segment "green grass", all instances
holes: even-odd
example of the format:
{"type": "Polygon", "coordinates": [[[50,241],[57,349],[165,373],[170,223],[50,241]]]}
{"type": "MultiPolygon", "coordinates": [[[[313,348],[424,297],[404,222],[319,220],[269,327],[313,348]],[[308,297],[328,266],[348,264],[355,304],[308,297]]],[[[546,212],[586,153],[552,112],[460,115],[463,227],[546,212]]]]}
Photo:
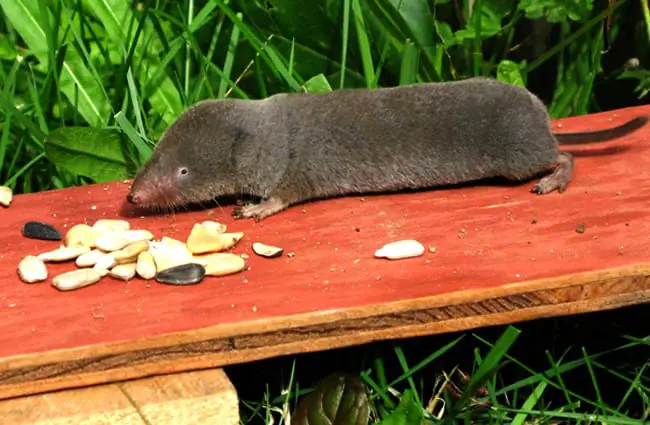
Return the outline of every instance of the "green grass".
{"type": "MultiPolygon", "coordinates": [[[[242,424],[290,424],[300,400],[314,389],[303,384],[313,385],[313,380],[324,376],[323,359],[308,359],[315,356],[330,358],[335,365],[329,368],[352,368],[365,384],[371,415],[370,424],[419,424],[456,423],[521,425],[526,424],[644,424],[650,417],[650,335],[643,338],[627,335],[598,341],[598,329],[612,327],[607,317],[624,317],[626,312],[622,310],[559,320],[568,323],[593,322],[582,327],[593,327],[592,335],[580,336],[581,329],[562,328],[566,340],[580,341],[585,345],[553,344],[553,319],[544,321],[542,335],[535,332],[541,326],[525,324],[456,335],[422,338],[395,343],[389,342],[376,346],[345,349],[340,353],[333,352],[300,356],[273,363],[261,362],[257,367],[277,371],[279,362],[289,367],[287,384],[279,388],[266,385],[262,401],[241,403],[242,424]],[[399,406],[407,394],[413,405],[409,414],[404,413],[399,406]],[[361,353],[362,361],[357,361],[353,352],[361,353]],[[406,419],[410,414],[417,420],[410,422],[406,419]],[[598,350],[586,347],[600,345],[598,350]]],[[[266,372],[264,378],[278,384],[278,373],[266,372]]],[[[238,366],[247,372],[246,379],[250,380],[251,367],[238,366]]],[[[238,378],[236,369],[227,371],[231,377],[238,378]]],[[[630,318],[627,325],[634,329],[634,318],[630,318]]],[[[637,331],[649,330],[646,325],[637,331]]],[[[642,311],[643,306],[630,309],[642,311]]],[[[309,422],[314,425],[327,422],[309,422]]]]}
{"type": "Polygon", "coordinates": [[[48,156],[49,134],[62,127],[76,126],[115,130],[120,137],[130,176],[146,160],[164,130],[189,106],[202,99],[232,97],[247,99],[263,98],[279,92],[319,91],[355,87],[378,87],[429,81],[448,81],[482,74],[528,87],[547,101],[553,117],[578,115],[606,108],[640,102],[650,86],[650,76],[645,59],[650,49],[650,19],[646,1],[622,0],[609,5],[591,0],[556,1],[508,0],[453,1],[395,0],[313,0],[270,0],[162,0],[134,3],[124,0],[0,0],[3,17],[0,24],[0,182],[11,186],[18,194],[112,179],[92,172],[96,168],[92,154],[102,142],[91,138],[74,145],[79,154],[69,159],[48,156]],[[604,21],[611,13],[610,57],[616,55],[613,66],[603,67],[604,21]],[[535,39],[533,21],[548,23],[550,35],[535,39]],[[623,63],[634,56],[641,60],[636,68],[623,67],[623,63]],[[80,161],[88,162],[84,175],[73,165],[80,161]],[[618,104],[610,99],[614,91],[618,104]]]}

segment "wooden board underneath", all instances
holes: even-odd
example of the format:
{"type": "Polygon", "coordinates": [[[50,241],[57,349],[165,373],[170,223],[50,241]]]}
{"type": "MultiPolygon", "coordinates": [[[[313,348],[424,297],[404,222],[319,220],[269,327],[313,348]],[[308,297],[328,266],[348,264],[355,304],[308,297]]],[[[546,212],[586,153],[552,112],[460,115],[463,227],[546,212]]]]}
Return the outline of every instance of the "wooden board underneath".
{"type": "MultiPolygon", "coordinates": [[[[16,265],[22,256],[54,248],[58,243],[28,240],[19,235],[22,223],[28,219],[46,221],[61,227],[120,215],[129,185],[121,182],[17,197],[10,208],[2,211],[3,248],[0,272],[0,398],[163,373],[218,366],[288,354],[352,345],[375,340],[453,331],[557,315],[574,314],[645,302],[650,299],[650,126],[622,139],[604,144],[569,149],[576,154],[576,176],[566,192],[539,196],[528,193],[533,182],[507,187],[495,184],[407,194],[342,198],[300,205],[259,223],[230,219],[231,207],[167,216],[129,217],[134,227],[151,229],[158,238],[164,235],[185,239],[194,222],[210,219],[222,221],[233,231],[243,231],[247,235],[234,252],[248,254],[250,270],[232,276],[208,279],[198,286],[175,287],[137,280],[125,284],[107,279],[94,286],[60,294],[47,283],[28,285],[17,280],[16,265]],[[372,258],[375,250],[387,242],[415,238],[437,250],[414,259],[391,261],[372,258]],[[264,260],[249,249],[254,240],[280,246],[296,255],[264,260]],[[575,231],[583,223],[585,232],[575,231]],[[592,156],[577,155],[584,150],[592,156]]],[[[581,131],[610,127],[650,110],[650,106],[564,120],[561,131],[581,131]]],[[[75,267],[68,264],[51,267],[52,274],[75,267]]]]}
{"type": "Polygon", "coordinates": [[[201,425],[211,423],[222,425],[236,425],[240,424],[238,398],[235,390],[222,369],[214,369],[168,375],[80,389],[68,390],[47,394],[35,395],[0,401],[0,416],[3,424],[20,425],[201,425]]]}

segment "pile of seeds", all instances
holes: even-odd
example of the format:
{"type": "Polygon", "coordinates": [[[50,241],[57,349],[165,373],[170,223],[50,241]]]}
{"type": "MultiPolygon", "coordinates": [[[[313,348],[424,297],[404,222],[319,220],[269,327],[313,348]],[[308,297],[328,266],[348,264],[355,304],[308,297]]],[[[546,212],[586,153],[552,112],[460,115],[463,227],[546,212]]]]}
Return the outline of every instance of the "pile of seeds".
{"type": "MultiPolygon", "coordinates": [[[[85,224],[76,224],[67,231],[64,238],[58,230],[49,224],[30,221],[23,226],[22,233],[25,237],[47,240],[64,240],[64,244],[56,249],[38,254],[25,256],[18,265],[18,276],[26,283],[44,282],[48,277],[47,263],[74,261],[78,269],[54,276],[50,284],[63,292],[84,287],[97,283],[106,275],[125,281],[133,279],[136,275],[145,280],[154,279],[160,283],[179,285],[197,284],[207,276],[224,276],[240,272],[246,268],[246,262],[242,256],[225,251],[235,247],[245,235],[241,232],[228,233],[225,225],[212,221],[205,221],[194,225],[186,242],[164,236],[159,240],[154,240],[154,235],[146,229],[132,229],[128,221],[113,219],[99,219],[92,226],[85,224]]],[[[273,255],[259,255],[276,258],[278,253],[271,249],[273,255]]],[[[265,245],[255,242],[256,247],[265,245]]]]}

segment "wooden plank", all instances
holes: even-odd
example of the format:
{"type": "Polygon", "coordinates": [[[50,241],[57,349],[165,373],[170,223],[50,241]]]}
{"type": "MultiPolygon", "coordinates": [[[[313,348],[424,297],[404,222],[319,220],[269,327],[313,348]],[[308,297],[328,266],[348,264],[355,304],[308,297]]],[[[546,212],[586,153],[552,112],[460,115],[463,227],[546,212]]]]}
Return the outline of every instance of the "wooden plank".
{"type": "Polygon", "coordinates": [[[3,423],[15,425],[151,425],[200,425],[217,422],[221,425],[239,425],[238,397],[235,390],[222,369],[213,369],[202,371],[181,373],[131,381],[29,396],[0,401],[0,413],[3,423]]]}
{"type": "MultiPolygon", "coordinates": [[[[122,205],[129,186],[124,183],[91,186],[18,197],[11,208],[2,212],[4,219],[0,227],[5,238],[0,271],[0,398],[172,372],[225,365],[282,355],[353,345],[375,340],[445,332],[551,316],[615,308],[650,300],[650,225],[648,208],[650,181],[650,128],[644,128],[624,139],[600,145],[570,148],[576,155],[576,176],[566,193],[537,196],[528,192],[533,182],[515,186],[485,185],[408,194],[341,198],[299,206],[259,223],[230,219],[231,207],[165,216],[138,217],[122,205]],[[43,220],[62,227],[120,215],[129,217],[134,226],[147,228],[157,234],[185,239],[193,223],[206,219],[222,220],[230,229],[247,235],[234,252],[249,254],[250,270],[233,276],[212,278],[194,287],[174,287],[135,280],[127,284],[109,280],[79,291],[60,293],[47,284],[26,285],[18,281],[14,268],[23,255],[55,247],[56,243],[27,240],[19,232],[26,219],[43,220]],[[410,237],[438,247],[436,253],[401,261],[375,260],[372,253],[384,243],[410,237]],[[278,245],[297,255],[268,260],[255,256],[249,247],[254,240],[278,245]],[[580,222],[585,224],[585,233],[575,232],[580,222]]],[[[562,131],[579,131],[613,126],[641,113],[650,113],[650,106],[564,120],[562,131]]],[[[52,268],[53,274],[74,266],[62,265],[52,268]]]]}

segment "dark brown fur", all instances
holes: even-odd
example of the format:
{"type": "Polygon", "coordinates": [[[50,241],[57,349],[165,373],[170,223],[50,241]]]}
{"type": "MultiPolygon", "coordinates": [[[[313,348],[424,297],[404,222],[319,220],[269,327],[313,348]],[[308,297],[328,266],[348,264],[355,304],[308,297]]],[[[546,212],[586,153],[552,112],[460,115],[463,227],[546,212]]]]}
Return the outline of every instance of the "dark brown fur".
{"type": "MultiPolygon", "coordinates": [[[[138,173],[128,198],[131,203],[148,206],[169,207],[208,201],[219,196],[246,194],[262,197],[263,202],[235,209],[235,216],[262,219],[294,204],[312,199],[357,193],[372,193],[464,183],[494,177],[525,181],[543,173],[550,173],[534,186],[533,193],[563,192],[571,178],[573,163],[571,155],[559,151],[547,111],[541,101],[527,90],[488,79],[476,78],[456,82],[423,84],[372,90],[340,90],[324,94],[279,94],[260,101],[228,100],[203,101],[190,108],[167,130],[150,159],[138,173]]],[[[648,119],[638,118],[619,127],[598,132],[556,136],[570,144],[614,138],[639,128],[648,119]]]]}

